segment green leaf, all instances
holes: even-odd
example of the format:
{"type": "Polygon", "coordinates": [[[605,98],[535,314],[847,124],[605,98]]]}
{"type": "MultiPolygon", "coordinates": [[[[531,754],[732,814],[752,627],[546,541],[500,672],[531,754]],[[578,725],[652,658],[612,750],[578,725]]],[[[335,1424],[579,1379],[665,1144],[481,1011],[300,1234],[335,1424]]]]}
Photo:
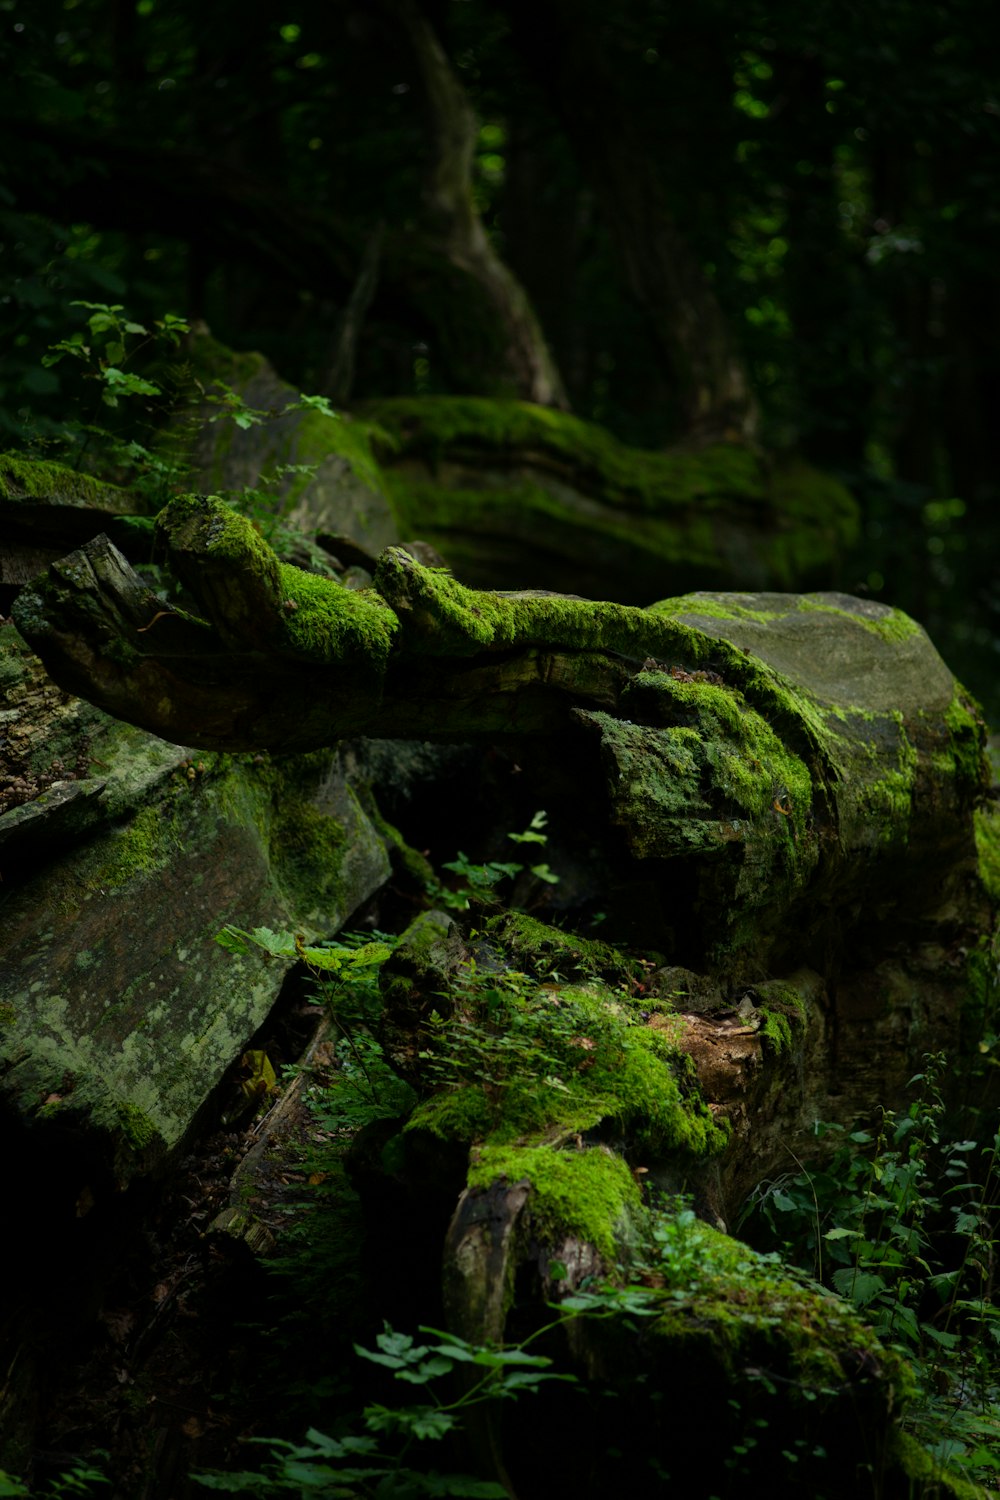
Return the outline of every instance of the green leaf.
{"type": "Polygon", "coordinates": [[[271,957],[294,958],[298,956],[294,935],[288,932],[276,933],[265,927],[258,927],[249,932],[228,924],[221,932],[215,935],[215,941],[227,951],[242,956],[249,954],[254,947],[261,949],[271,957]]]}
{"type": "Polygon", "coordinates": [[[881,1292],[886,1291],[886,1284],[883,1278],[875,1273],[849,1268],[838,1269],[833,1275],[833,1281],[837,1291],[857,1307],[865,1307],[881,1292]]]}
{"type": "Polygon", "coordinates": [[[440,1440],[456,1426],[456,1418],[439,1408],[424,1405],[399,1408],[390,1408],[377,1404],[366,1407],[364,1414],[366,1423],[372,1431],[391,1433],[407,1433],[419,1439],[440,1440]]]}
{"type": "Polygon", "coordinates": [[[426,1384],[431,1380],[450,1373],[453,1367],[452,1361],[439,1355],[435,1355],[428,1359],[423,1361],[415,1368],[402,1369],[396,1372],[396,1378],[414,1384],[426,1384]]]}
{"type": "MultiPolygon", "coordinates": [[[[207,1489],[232,1493],[248,1493],[260,1495],[264,1485],[268,1482],[262,1474],[245,1471],[222,1474],[206,1473],[195,1473],[191,1476],[197,1484],[207,1489]]],[[[28,1491],[15,1491],[7,1492],[0,1488],[0,1496],[10,1493],[27,1495],[28,1491]]]]}
{"type": "Polygon", "coordinates": [[[505,1500],[509,1492],[495,1481],[477,1479],[460,1474],[450,1475],[443,1475],[432,1472],[425,1475],[413,1476],[419,1480],[423,1488],[423,1493],[430,1497],[445,1496],[460,1497],[460,1500],[505,1500]]]}
{"type": "Polygon", "coordinates": [[[333,410],[327,397],[320,395],[300,395],[296,402],[287,404],[283,413],[304,409],[315,410],[328,417],[335,420],[340,420],[339,413],[333,410]]]}
{"type": "Polygon", "coordinates": [[[161,388],[153,383],[128,372],[123,371],[113,364],[102,371],[102,375],[107,384],[116,388],[117,393],[125,395],[152,395],[157,396],[162,394],[161,388]]]}

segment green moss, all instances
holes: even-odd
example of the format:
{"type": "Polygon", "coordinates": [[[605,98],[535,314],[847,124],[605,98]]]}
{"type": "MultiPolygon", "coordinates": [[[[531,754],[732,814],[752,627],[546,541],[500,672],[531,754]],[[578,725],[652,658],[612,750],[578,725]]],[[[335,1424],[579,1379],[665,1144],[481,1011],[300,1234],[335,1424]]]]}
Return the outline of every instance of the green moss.
{"type": "Polygon", "coordinates": [[[90,881],[91,887],[114,890],[125,885],[134,878],[151,874],[167,865],[179,847],[179,837],[176,819],[165,815],[162,806],[148,806],[140,809],[126,826],[120,830],[112,845],[109,858],[105,859],[92,875],[90,881]]]}
{"type": "Polygon", "coordinates": [[[996,1490],[987,1490],[945,1466],[939,1457],[927,1450],[910,1434],[897,1429],[892,1432],[890,1442],[890,1457],[902,1472],[904,1482],[908,1481],[909,1494],[916,1497],[926,1496],[930,1500],[970,1500],[993,1500],[996,1490]]]}
{"type": "Polygon", "coordinates": [[[572,1235],[592,1244],[610,1262],[616,1257],[618,1239],[627,1233],[629,1220],[641,1211],[641,1196],[626,1163],[601,1147],[563,1151],[530,1146],[482,1147],[469,1171],[468,1183],[471,1188],[486,1188],[501,1178],[513,1183],[528,1179],[532,1188],[530,1215],[534,1236],[544,1243],[555,1245],[567,1236],[572,1235]]]}
{"type": "Polygon", "coordinates": [[[436,533],[457,565],[463,532],[490,526],[492,516],[505,533],[546,540],[560,521],[589,534],[590,546],[600,539],[674,563],[682,559],[717,571],[720,562],[717,529],[730,527],[734,513],[773,524],[770,532],[762,526],[755,544],[773,582],[788,587],[806,570],[857,539],[859,508],[841,483],[797,461],[772,465],[742,445],[720,444],[701,450],[648,451],[627,447],[599,426],[561,412],[520,402],[466,397],[428,397],[371,402],[364,410],[392,433],[403,459],[421,459],[433,471],[431,484],[408,472],[388,473],[404,529],[436,533]],[[569,504],[558,488],[568,482],[606,506],[611,514],[601,517],[569,504]],[[452,468],[465,462],[483,473],[482,485],[465,487],[436,472],[444,459],[452,468]],[[615,510],[630,513],[629,525],[619,531],[612,517],[615,510]],[[523,479],[526,465],[538,479],[523,479]]]}
{"type": "Polygon", "coordinates": [[[638,548],[642,550],[644,571],[681,565],[715,572],[718,568],[718,552],[709,514],[698,511],[680,511],[669,526],[659,516],[622,512],[619,520],[616,510],[570,508],[564,498],[540,484],[523,480],[482,488],[447,486],[389,470],[386,480],[403,535],[417,534],[442,548],[457,573],[475,565],[483,554],[483,536],[512,535],[535,547],[580,558],[597,552],[608,561],[609,572],[629,566],[638,548]]]}
{"type": "Polygon", "coordinates": [[[230,505],[222,495],[190,493],[173,498],[158,518],[158,526],[165,530],[169,539],[176,534],[195,536],[199,548],[211,558],[236,563],[261,575],[277,593],[280,566],[278,558],[254,524],[230,505]]]}
{"type": "Polygon", "coordinates": [[[691,1060],[663,1031],[645,1024],[635,1006],[600,983],[536,987],[517,974],[505,979],[473,970],[464,981],[457,975],[446,996],[452,1015],[426,1043],[424,1077],[436,1085],[435,1092],[418,1105],[406,1127],[469,1144],[557,1144],[606,1124],[642,1153],[678,1152],[702,1157],[723,1148],[727,1139],[702,1100],[691,1060]]]}
{"type": "Polygon", "coordinates": [[[342,870],[345,848],[345,830],[337,819],[321,811],[305,797],[298,797],[290,787],[288,793],[280,798],[270,827],[269,854],[273,877],[279,885],[292,911],[301,919],[323,909],[342,910],[343,881],[342,870]]]}
{"type": "Polygon", "coordinates": [[[353,654],[364,657],[378,667],[385,667],[399,626],[395,615],[375,590],[351,590],[336,582],[286,564],[279,564],[279,582],[284,604],[292,603],[297,607],[287,612],[285,627],[289,643],[296,654],[317,662],[338,662],[353,654]]]}
{"type": "Polygon", "coordinates": [[[597,650],[642,658],[654,645],[668,641],[675,645],[688,634],[682,629],[657,622],[644,610],[626,605],[577,600],[559,595],[548,596],[509,594],[468,589],[446,572],[422,567],[401,549],[389,548],[379,559],[374,586],[416,636],[422,653],[472,655],[491,648],[540,646],[548,649],[564,647],[578,651],[597,650]]]}
{"type": "Polygon", "coordinates": [[[990,935],[983,935],[967,954],[965,967],[966,991],[962,1011],[962,1023],[966,1048],[971,1054],[987,1036],[996,1033],[998,1006],[1000,1002],[1000,930],[990,935]]]}
{"type": "Polygon", "coordinates": [[[885,641],[898,643],[922,635],[922,627],[899,609],[879,606],[879,613],[863,613],[847,610],[832,604],[829,600],[802,594],[797,601],[797,609],[803,612],[816,612],[831,616],[837,616],[885,641]]]}
{"type": "Polygon", "coordinates": [[[125,515],[138,509],[135,498],[118,486],[106,483],[55,462],[39,460],[28,460],[10,453],[0,454],[0,497],[9,504],[43,501],[73,508],[92,509],[116,515],[125,515]]]}
{"type": "Polygon", "coordinates": [[[652,1327],[652,1337],[665,1341],[660,1359],[672,1363],[703,1358],[730,1377],[740,1376],[751,1349],[766,1349],[781,1377],[811,1389],[843,1386],[845,1368],[857,1367],[859,1352],[866,1352],[902,1398],[912,1392],[912,1379],[903,1361],[883,1348],[846,1301],[790,1279],[781,1266],[707,1224],[699,1222],[687,1232],[694,1242],[686,1246],[694,1265],[688,1284],[663,1289],[663,1310],[652,1327]]]}
{"type": "Polygon", "coordinates": [[[497,947],[508,965],[526,970],[541,978],[557,973],[563,980],[600,979],[613,986],[627,986],[645,972],[640,964],[612,945],[553,927],[523,912],[504,911],[488,919],[482,931],[488,942],[497,947]]]}
{"type": "Polygon", "coordinates": [[[992,778],[986,747],[986,729],[982,714],[974,700],[957,682],[954,695],[945,713],[945,721],[949,734],[949,751],[957,778],[974,795],[981,794],[988,786],[992,778]]]}
{"type": "Polygon", "coordinates": [[[791,1050],[797,1034],[803,1030],[807,1017],[806,1002],[794,985],[784,981],[769,981],[755,986],[754,1001],[762,1018],[760,1033],[767,1041],[772,1051],[777,1054],[791,1050]]]}
{"type": "Polygon", "coordinates": [[[194,372],[204,384],[217,380],[235,389],[242,388],[268,369],[267,362],[261,353],[250,351],[236,351],[218,341],[206,331],[201,330],[187,342],[187,352],[194,372]]]}
{"type": "Polygon", "coordinates": [[[979,872],[984,886],[992,902],[1000,906],[1000,810],[994,802],[976,810],[974,816],[974,828],[976,845],[979,861],[979,872]]]}
{"type": "MultiPolygon", "coordinates": [[[[378,424],[343,414],[334,422],[320,411],[307,410],[297,414],[295,446],[297,462],[315,461],[319,457],[334,454],[345,459],[358,480],[373,491],[380,493],[386,491],[386,481],[375,452],[376,446],[383,452],[393,452],[396,440],[378,424]]],[[[285,505],[291,508],[311,482],[311,475],[294,476],[285,496],[285,505]]]]}
{"type": "Polygon", "coordinates": [[[470,397],[430,397],[370,402],[364,410],[393,435],[401,452],[421,454],[435,464],[446,455],[454,460],[463,451],[495,454],[553,463],[577,476],[595,479],[605,502],[653,512],[698,500],[722,502],[735,495],[763,504],[767,498],[767,475],[761,460],[744,446],[719,445],[693,453],[630,449],[601,427],[560,411],[523,402],[470,397]]]}
{"type": "Polygon", "coordinates": [[[140,1108],[130,1101],[120,1101],[114,1106],[121,1131],[130,1147],[137,1151],[141,1151],[148,1147],[157,1137],[159,1133],[154,1123],[140,1108]]]}

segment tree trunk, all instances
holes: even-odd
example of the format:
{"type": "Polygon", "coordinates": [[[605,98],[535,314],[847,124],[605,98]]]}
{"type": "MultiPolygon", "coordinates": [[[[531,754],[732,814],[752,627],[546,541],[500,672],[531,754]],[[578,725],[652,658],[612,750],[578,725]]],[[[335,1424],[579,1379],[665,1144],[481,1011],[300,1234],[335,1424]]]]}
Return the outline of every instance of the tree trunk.
{"type": "Polygon", "coordinates": [[[429,120],[430,154],[425,184],[428,241],[448,263],[478,283],[498,325],[508,329],[508,340],[501,357],[501,374],[514,394],[542,405],[567,406],[564,389],[538,321],[523,288],[494,251],[474,203],[472,177],[478,125],[467,98],[434,31],[413,0],[381,0],[407,36],[419,71],[429,120]]]}
{"type": "Polygon", "coordinates": [[[619,252],[631,292],[650,318],[651,328],[678,386],[684,430],[694,441],[752,438],[757,422],[756,406],[730,328],[701,266],[676,227],[651,148],[636,127],[632,104],[621,96],[618,80],[601,56],[599,38],[567,0],[520,0],[511,8],[516,38],[542,87],[551,94],[619,252]]]}

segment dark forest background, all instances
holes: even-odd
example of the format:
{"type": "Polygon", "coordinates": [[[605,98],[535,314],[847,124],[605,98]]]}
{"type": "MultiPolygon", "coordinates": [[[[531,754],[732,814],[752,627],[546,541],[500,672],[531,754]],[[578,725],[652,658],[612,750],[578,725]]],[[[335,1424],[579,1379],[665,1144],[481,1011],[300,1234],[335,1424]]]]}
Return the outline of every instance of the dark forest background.
{"type": "Polygon", "coordinates": [[[845,480],[863,506],[863,542],[834,583],[903,606],[928,627],[948,661],[996,716],[1000,591],[994,576],[998,483],[994,446],[1000,403],[1000,12],[985,0],[784,3],[556,0],[297,1],[251,9],[228,0],[0,0],[4,84],[0,107],[0,443],[55,454],[78,387],[66,365],[43,366],[46,347],[85,323],[75,299],[121,304],[140,321],[172,313],[205,321],[222,342],[264,351],[285,378],[343,404],[378,395],[425,393],[513,394],[569,408],[636,445],[654,447],[728,439],[799,453],[845,480]]]}

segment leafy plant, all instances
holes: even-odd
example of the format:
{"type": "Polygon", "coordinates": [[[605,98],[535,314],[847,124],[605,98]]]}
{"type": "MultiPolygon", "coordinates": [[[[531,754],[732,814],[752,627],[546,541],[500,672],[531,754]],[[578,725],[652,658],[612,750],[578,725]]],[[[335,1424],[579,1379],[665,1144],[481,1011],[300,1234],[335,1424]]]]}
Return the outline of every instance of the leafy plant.
{"type": "Polygon", "coordinates": [[[987,1143],[944,1137],[945,1103],[940,1089],[946,1058],[928,1055],[925,1070],[910,1081],[921,1090],[903,1115],[884,1111],[878,1131],[843,1132],[840,1126],[816,1124],[817,1136],[840,1132],[845,1137],[827,1166],[788,1174],[762,1186],[750,1207],[750,1219],[767,1224],[772,1240],[784,1244],[786,1253],[860,1310],[882,1339],[898,1345],[913,1363],[921,1394],[907,1421],[937,1458],[979,1479],[999,1471],[1000,1392],[995,1373],[1000,1337],[1000,1310],[993,1303],[993,1273],[997,1244],[994,1200],[1000,1133],[987,1143]],[[971,1170],[978,1158],[983,1181],[971,1170]]]}
{"type": "Polygon", "coordinates": [[[421,1398],[396,1407],[371,1402],[363,1412],[364,1434],[332,1437],[310,1428],[303,1445],[275,1439],[262,1440],[272,1456],[260,1472],[195,1475],[196,1480],[207,1489],[263,1496],[290,1490],[319,1497],[370,1496],[380,1500],[405,1500],[421,1496],[456,1496],[471,1500],[503,1500],[508,1491],[498,1482],[414,1465],[416,1444],[436,1443],[457,1433],[465,1413],[477,1406],[536,1392],[544,1381],[575,1381],[572,1375],[553,1372],[551,1359],[527,1351],[531,1339],[510,1347],[491,1348],[425,1326],[419,1331],[431,1338],[422,1343],[385,1325],[374,1350],[355,1345],[357,1356],[391,1371],[394,1378],[421,1392],[421,1398]],[[465,1378],[445,1386],[444,1382],[459,1373],[465,1378]]]}
{"type": "Polygon", "coordinates": [[[340,1034],[336,1046],[338,1076],[333,1086],[310,1092],[309,1101],[316,1123],[328,1131],[356,1130],[374,1120],[406,1113],[416,1099],[413,1090],[390,1068],[372,1031],[381,1007],[378,986],[379,971],[396,944],[388,935],[343,934],[338,941],[317,945],[306,945],[299,934],[259,927],[248,932],[228,924],[216,936],[216,941],[231,954],[246,955],[257,949],[272,957],[302,961],[311,973],[317,999],[327,1008],[340,1034]]]}
{"type": "Polygon", "coordinates": [[[43,1490],[33,1492],[19,1479],[0,1469],[0,1500],[67,1500],[71,1497],[89,1497],[93,1494],[92,1485],[109,1485],[109,1479],[90,1464],[79,1464],[47,1483],[43,1490]]]}
{"type": "MultiPolygon", "coordinates": [[[[513,879],[527,868],[532,875],[548,884],[558,884],[559,878],[544,861],[527,867],[521,862],[493,861],[477,863],[470,859],[461,851],[454,860],[443,864],[441,868],[458,876],[463,884],[451,887],[436,879],[427,888],[432,901],[456,910],[468,910],[472,901],[491,902],[495,899],[495,888],[504,880],[513,879]]],[[[548,836],[542,830],[546,827],[548,819],[545,811],[538,811],[533,816],[527,829],[521,833],[508,833],[507,837],[515,843],[546,845],[548,836]]]]}

